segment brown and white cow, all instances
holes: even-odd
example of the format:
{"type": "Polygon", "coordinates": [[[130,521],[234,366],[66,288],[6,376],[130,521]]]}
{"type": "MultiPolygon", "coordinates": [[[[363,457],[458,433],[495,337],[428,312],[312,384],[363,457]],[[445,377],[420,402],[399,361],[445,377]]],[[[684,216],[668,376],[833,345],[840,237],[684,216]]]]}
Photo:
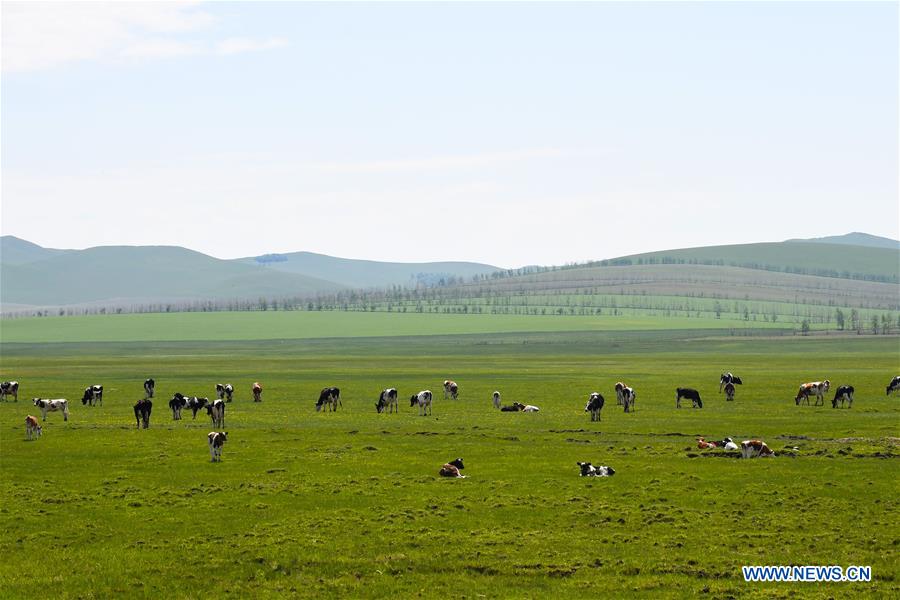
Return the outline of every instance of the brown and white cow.
{"type": "Polygon", "coordinates": [[[795,402],[798,406],[805,398],[807,406],[809,404],[809,397],[815,394],[816,400],[815,405],[818,406],[824,405],[824,395],[829,390],[830,384],[830,380],[825,380],[820,382],[813,382],[801,384],[799,388],[798,393],[795,399],[795,402]]]}
{"type": "Polygon", "coordinates": [[[254,402],[261,402],[262,387],[261,387],[260,383],[256,382],[252,385],[251,389],[252,393],[254,402]]]}
{"type": "Polygon", "coordinates": [[[43,421],[46,421],[46,416],[48,412],[56,412],[58,411],[63,413],[64,421],[68,421],[69,412],[67,399],[51,399],[33,398],[34,406],[38,407],[41,411],[43,421]]]}
{"type": "Polygon", "coordinates": [[[35,416],[29,415],[25,417],[26,434],[27,440],[32,440],[41,437],[42,433],[42,427],[35,416]]]}
{"type": "Polygon", "coordinates": [[[741,442],[741,450],[743,458],[768,457],[774,457],[775,453],[762,441],[754,439],[741,442]]]}
{"type": "MultiPolygon", "coordinates": [[[[208,433],[208,443],[211,456],[211,462],[221,462],[222,447],[227,440],[227,432],[214,432],[216,431],[208,433]]],[[[221,403],[221,400],[216,401],[221,403]]]]}
{"type": "Polygon", "coordinates": [[[443,465],[439,472],[440,476],[445,477],[463,478],[466,477],[459,472],[464,468],[462,457],[454,460],[443,465]]]}
{"type": "Polygon", "coordinates": [[[445,380],[443,383],[444,395],[444,399],[451,398],[455,400],[458,399],[458,386],[456,382],[449,380],[445,380]]]}

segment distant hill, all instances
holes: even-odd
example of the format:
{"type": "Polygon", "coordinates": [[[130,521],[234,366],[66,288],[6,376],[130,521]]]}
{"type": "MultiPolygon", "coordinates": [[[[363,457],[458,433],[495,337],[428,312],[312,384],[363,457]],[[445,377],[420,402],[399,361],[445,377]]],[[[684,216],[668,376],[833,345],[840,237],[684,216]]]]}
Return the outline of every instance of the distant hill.
{"type": "Polygon", "coordinates": [[[340,258],[308,252],[291,253],[239,259],[244,264],[263,264],[273,270],[300,274],[329,280],[354,288],[382,287],[392,285],[413,286],[419,283],[430,285],[439,283],[442,278],[445,282],[453,277],[468,279],[475,275],[489,274],[501,270],[497,267],[481,263],[459,262],[400,263],[340,258]]]}
{"type": "Polygon", "coordinates": [[[854,232],[842,235],[803,239],[795,239],[787,240],[787,242],[802,242],[851,245],[859,246],[900,250],[900,241],[892,239],[860,232],[854,232]]]}
{"type": "Polygon", "coordinates": [[[70,252],[65,250],[45,248],[31,242],[9,235],[0,237],[0,262],[7,265],[20,265],[35,262],[70,252]]]}

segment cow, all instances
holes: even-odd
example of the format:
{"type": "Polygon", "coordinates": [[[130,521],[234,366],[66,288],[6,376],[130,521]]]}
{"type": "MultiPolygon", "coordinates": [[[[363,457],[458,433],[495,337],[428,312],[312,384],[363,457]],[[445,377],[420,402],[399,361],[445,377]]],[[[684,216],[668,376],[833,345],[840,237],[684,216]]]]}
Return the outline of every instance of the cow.
{"type": "Polygon", "coordinates": [[[500,408],[501,412],[520,412],[525,406],[519,403],[515,402],[511,405],[503,406],[500,408]]]}
{"type": "Polygon", "coordinates": [[[900,376],[894,376],[891,381],[886,388],[886,395],[889,396],[894,392],[900,390],[900,376]]]}
{"type": "Polygon", "coordinates": [[[727,450],[738,450],[737,446],[730,437],[717,441],[707,441],[702,437],[697,440],[699,449],[723,448],[727,450]]]}
{"type": "Polygon", "coordinates": [[[464,466],[462,458],[458,458],[443,465],[438,474],[443,477],[463,478],[466,477],[459,472],[464,468],[464,466]]]}
{"type": "Polygon", "coordinates": [[[142,424],[144,429],[148,429],[149,425],[152,408],[152,401],[147,398],[136,401],[133,407],[134,413],[136,420],[136,427],[140,428],[142,424]]]}
{"type": "Polygon", "coordinates": [[[320,396],[316,404],[316,411],[318,412],[324,409],[329,410],[329,409],[333,412],[337,410],[338,403],[342,406],[340,398],[340,390],[336,387],[326,387],[320,392],[320,396]]]}
{"type": "Polygon", "coordinates": [[[622,391],[627,387],[625,383],[621,382],[617,382],[615,385],[616,396],[617,400],[617,406],[621,406],[625,403],[622,395],[622,391]]]}
{"type": "Polygon", "coordinates": [[[234,388],[229,382],[225,384],[216,384],[215,388],[216,390],[216,399],[225,399],[227,403],[232,401],[234,388]]]}
{"type": "Polygon", "coordinates": [[[615,471],[612,467],[606,466],[594,466],[589,462],[578,462],[576,463],[580,468],[580,476],[585,477],[609,477],[614,475],[615,471]]]}
{"type": "Polygon", "coordinates": [[[501,395],[499,391],[495,391],[494,393],[493,391],[492,399],[493,405],[495,409],[500,409],[501,407],[501,395]]]}
{"type": "Polygon", "coordinates": [[[172,411],[173,416],[173,420],[181,420],[181,412],[188,404],[188,399],[180,393],[176,392],[173,397],[169,402],[169,406],[172,411]]]}
{"type": "Polygon", "coordinates": [[[617,389],[617,398],[620,393],[622,399],[622,403],[624,406],[624,413],[634,412],[635,406],[636,393],[633,388],[627,386],[623,386],[620,392],[617,389]]]}
{"type": "Polygon", "coordinates": [[[775,453],[762,441],[753,439],[755,440],[746,440],[741,443],[742,458],[769,457],[774,457],[775,453]]]}
{"type": "Polygon", "coordinates": [[[795,402],[798,406],[804,398],[809,405],[809,396],[814,395],[816,396],[815,406],[824,405],[824,396],[830,387],[830,381],[827,380],[801,384],[799,388],[798,393],[795,399],[795,402]]]}
{"type": "Polygon", "coordinates": [[[451,399],[458,400],[458,386],[455,381],[447,380],[443,381],[444,399],[453,398],[451,399]]]}
{"type": "Polygon", "coordinates": [[[33,404],[41,410],[42,416],[42,420],[46,422],[46,416],[48,412],[55,412],[59,411],[63,413],[64,421],[68,421],[69,412],[67,399],[51,399],[33,398],[33,404]]]}
{"type": "Polygon", "coordinates": [[[431,415],[433,394],[430,390],[424,390],[411,396],[410,403],[410,407],[418,405],[419,409],[419,416],[431,415]]]}
{"type": "MultiPolygon", "coordinates": [[[[227,440],[227,432],[214,432],[216,431],[208,433],[208,441],[211,457],[211,462],[221,462],[222,447],[227,440]]],[[[222,400],[217,400],[218,402],[222,400]]]]}
{"type": "Polygon", "coordinates": [[[735,397],[735,384],[729,381],[724,387],[726,397],[726,401],[733,401],[735,397]]]}
{"type": "Polygon", "coordinates": [[[186,403],[186,408],[191,409],[193,416],[194,421],[198,411],[208,406],[209,402],[208,398],[204,397],[185,397],[186,403]]]}
{"type": "Polygon", "coordinates": [[[691,388],[676,388],[676,408],[680,408],[680,400],[683,398],[691,399],[693,408],[702,408],[702,400],[698,391],[691,388]]]}
{"type": "Polygon", "coordinates": [[[597,392],[590,393],[590,395],[584,410],[591,413],[591,422],[600,421],[600,414],[605,402],[603,396],[597,392]]]}
{"type": "Polygon", "coordinates": [[[532,405],[523,405],[520,410],[524,412],[534,413],[535,412],[539,412],[539,407],[532,405]]]}
{"type": "Polygon", "coordinates": [[[223,428],[225,425],[225,401],[221,399],[217,399],[212,403],[206,406],[207,413],[210,417],[212,422],[212,426],[218,428],[223,428]]]}
{"type": "Polygon", "coordinates": [[[154,397],[155,387],[155,382],[153,378],[148,378],[144,383],[145,399],[151,399],[154,397]]]}
{"type": "Polygon", "coordinates": [[[26,434],[27,440],[32,440],[41,437],[42,433],[42,428],[35,416],[28,415],[25,419],[26,434]]]}
{"type": "Polygon", "coordinates": [[[388,388],[381,391],[378,402],[376,404],[376,409],[378,413],[386,411],[389,412],[399,412],[398,399],[398,392],[396,388],[388,388]]]}
{"type": "Polygon", "coordinates": [[[92,406],[96,404],[102,405],[103,385],[93,385],[85,388],[82,400],[82,404],[85,405],[89,404],[92,406]]]}
{"type": "Polygon", "coordinates": [[[723,392],[723,387],[727,385],[727,384],[742,385],[742,381],[740,377],[734,375],[730,372],[726,372],[721,374],[720,379],[719,389],[719,393],[723,392]]]}
{"type": "Polygon", "coordinates": [[[855,390],[853,386],[843,385],[837,388],[835,395],[832,401],[832,407],[837,408],[838,401],[840,401],[842,409],[846,400],[848,408],[852,408],[853,396],[855,390]]]}
{"type": "Polygon", "coordinates": [[[0,401],[6,401],[8,395],[12,395],[15,402],[17,402],[17,397],[19,386],[19,382],[15,381],[5,381],[0,384],[0,401]]]}
{"type": "Polygon", "coordinates": [[[252,386],[251,390],[252,392],[254,402],[261,402],[262,386],[256,381],[252,386]]]}

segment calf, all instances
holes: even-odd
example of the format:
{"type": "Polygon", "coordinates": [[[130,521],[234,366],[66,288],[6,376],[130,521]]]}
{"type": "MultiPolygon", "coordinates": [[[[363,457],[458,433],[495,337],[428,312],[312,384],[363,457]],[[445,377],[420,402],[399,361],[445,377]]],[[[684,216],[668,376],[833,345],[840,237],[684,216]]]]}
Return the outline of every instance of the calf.
{"type": "Polygon", "coordinates": [[[378,413],[386,411],[389,412],[399,412],[398,399],[398,392],[396,388],[389,388],[382,390],[379,399],[376,405],[376,409],[378,413]]]}
{"type": "Polygon", "coordinates": [[[495,409],[500,409],[501,407],[501,396],[499,391],[495,391],[494,393],[493,391],[492,399],[493,405],[495,409]]]}
{"type": "Polygon", "coordinates": [[[591,412],[591,422],[600,421],[600,414],[605,402],[603,396],[597,392],[590,393],[589,399],[585,407],[585,412],[591,412]]]}
{"type": "Polygon", "coordinates": [[[210,432],[208,435],[208,441],[211,457],[211,462],[221,462],[222,447],[227,440],[227,432],[210,432]]]}
{"type": "Polygon", "coordinates": [[[737,446],[730,437],[719,441],[707,441],[702,437],[697,440],[699,449],[722,448],[729,450],[737,450],[737,446]]]}
{"type": "Polygon", "coordinates": [[[462,478],[466,477],[459,472],[464,468],[463,461],[460,457],[443,465],[439,472],[440,476],[447,477],[462,478]]]}
{"type": "Polygon", "coordinates": [[[626,386],[622,386],[621,393],[622,403],[624,406],[624,413],[634,412],[635,406],[636,393],[633,388],[626,386]]]}
{"type": "Polygon", "coordinates": [[[234,388],[229,382],[225,384],[216,384],[215,388],[216,390],[216,399],[225,399],[227,403],[232,401],[234,388]]]}
{"type": "Polygon", "coordinates": [[[795,402],[798,406],[804,398],[809,405],[809,396],[816,395],[816,400],[815,405],[817,406],[824,405],[824,396],[830,387],[830,380],[825,380],[820,382],[814,382],[801,384],[799,388],[798,393],[795,399],[795,402]]]}
{"type": "Polygon", "coordinates": [[[424,390],[416,394],[411,396],[410,403],[410,407],[418,405],[419,409],[419,416],[431,415],[433,394],[430,390],[424,390]]]}
{"type": "Polygon", "coordinates": [[[763,442],[759,440],[746,440],[741,443],[742,458],[769,457],[774,457],[775,453],[763,442]]]}
{"type": "Polygon", "coordinates": [[[729,372],[721,374],[720,378],[719,393],[723,392],[723,386],[726,386],[728,384],[741,385],[742,383],[741,378],[736,376],[729,372]]]}
{"type": "Polygon", "coordinates": [[[252,392],[254,402],[261,402],[262,386],[256,381],[252,386],[251,390],[252,392]]]}
{"type": "Polygon", "coordinates": [[[607,477],[615,475],[615,471],[612,467],[606,466],[594,466],[589,462],[577,462],[576,464],[581,468],[580,476],[585,477],[607,477]]]}
{"type": "Polygon", "coordinates": [[[5,381],[0,384],[0,401],[6,401],[8,395],[13,396],[13,400],[17,402],[17,396],[19,387],[19,383],[16,381],[5,381]]]}
{"type": "Polygon", "coordinates": [[[680,408],[680,400],[683,398],[691,399],[693,408],[702,408],[702,400],[698,391],[691,388],[676,388],[676,408],[680,408]]]}
{"type": "Polygon", "coordinates": [[[886,388],[886,395],[889,396],[894,392],[900,389],[900,376],[894,376],[891,381],[886,388]]]}
{"type": "Polygon", "coordinates": [[[458,399],[458,385],[453,381],[449,380],[445,380],[443,384],[444,392],[444,399],[451,398],[455,400],[458,399]]]}
{"type": "Polygon", "coordinates": [[[152,409],[152,401],[147,398],[137,401],[133,407],[134,413],[136,420],[136,427],[140,428],[143,424],[143,428],[146,429],[149,427],[150,417],[152,409]]]}
{"type": "Polygon", "coordinates": [[[206,406],[207,413],[210,417],[212,421],[212,426],[218,428],[223,428],[225,425],[225,401],[221,399],[217,399],[212,403],[206,406]]]}
{"type": "Polygon", "coordinates": [[[64,421],[68,421],[69,412],[67,399],[51,399],[33,398],[33,404],[41,410],[42,420],[46,422],[46,416],[48,412],[62,412],[64,417],[64,421]]]}
{"type": "Polygon", "coordinates": [[[333,412],[337,410],[338,403],[342,406],[340,399],[340,390],[336,387],[326,387],[320,392],[320,396],[316,404],[316,411],[318,412],[324,409],[329,410],[333,412]]]}
{"type": "Polygon", "coordinates": [[[832,401],[832,407],[836,408],[839,400],[843,409],[845,400],[848,403],[848,408],[852,408],[854,390],[854,386],[842,385],[837,388],[835,395],[832,401]]]}
{"type": "Polygon", "coordinates": [[[724,386],[724,390],[726,395],[726,401],[733,401],[735,397],[735,386],[733,382],[729,382],[724,386]]]}
{"type": "Polygon", "coordinates": [[[82,400],[83,405],[89,404],[92,406],[95,404],[102,405],[103,385],[93,385],[85,388],[82,400]]]}
{"type": "Polygon", "coordinates": [[[155,382],[152,378],[148,378],[144,383],[145,399],[151,399],[154,397],[155,387],[155,382]]]}
{"type": "Polygon", "coordinates": [[[28,415],[25,419],[25,423],[27,440],[32,440],[41,437],[42,433],[42,428],[35,416],[28,415]]]}
{"type": "Polygon", "coordinates": [[[188,399],[180,393],[176,392],[173,397],[169,402],[169,406],[172,411],[173,416],[173,420],[181,420],[182,416],[181,415],[182,411],[187,405],[188,399]]]}

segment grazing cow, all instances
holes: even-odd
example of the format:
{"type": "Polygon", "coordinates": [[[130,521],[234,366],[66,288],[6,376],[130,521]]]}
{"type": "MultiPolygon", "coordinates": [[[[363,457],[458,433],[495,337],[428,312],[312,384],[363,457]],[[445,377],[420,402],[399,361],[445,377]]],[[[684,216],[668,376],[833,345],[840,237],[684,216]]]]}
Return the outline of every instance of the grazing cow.
{"type": "Polygon", "coordinates": [[[256,381],[252,386],[251,390],[252,392],[254,402],[261,402],[262,386],[256,381]]]}
{"type": "Polygon", "coordinates": [[[35,416],[28,415],[25,419],[26,432],[27,440],[38,439],[42,434],[42,428],[35,416]]]}
{"type": "Polygon", "coordinates": [[[499,391],[495,391],[494,393],[493,391],[492,399],[493,405],[495,409],[500,409],[501,405],[501,395],[499,391]]]}
{"type": "Polygon", "coordinates": [[[154,397],[155,387],[155,382],[152,378],[148,378],[144,383],[145,399],[151,399],[154,397]]]}
{"type": "Polygon", "coordinates": [[[805,399],[808,406],[809,404],[809,398],[812,394],[816,396],[815,406],[824,405],[824,396],[830,387],[830,380],[823,380],[825,381],[806,383],[800,385],[795,401],[796,405],[800,405],[801,401],[805,399]]]}
{"type": "Polygon", "coordinates": [[[886,395],[889,396],[894,392],[900,389],[900,376],[894,376],[886,389],[886,395]]]}
{"type": "Polygon", "coordinates": [[[17,402],[17,396],[19,387],[19,383],[16,381],[5,381],[0,384],[0,401],[6,401],[8,395],[12,395],[15,401],[17,402]]]}
{"type": "Polygon", "coordinates": [[[837,388],[835,395],[832,401],[832,407],[836,408],[839,400],[843,409],[845,400],[848,403],[848,408],[852,408],[853,396],[855,390],[853,386],[843,385],[837,388]]]}
{"type": "Polygon", "coordinates": [[[702,437],[697,440],[699,449],[722,448],[729,450],[738,450],[737,446],[730,437],[724,439],[719,441],[707,441],[702,437]]]}
{"type": "Polygon", "coordinates": [[[224,399],[228,402],[232,402],[234,387],[229,383],[223,384],[216,384],[216,395],[217,399],[224,399]]]}
{"type": "Polygon", "coordinates": [[[622,403],[624,406],[624,413],[634,412],[635,406],[636,393],[633,388],[627,386],[623,386],[620,393],[621,393],[622,403]]]}
{"type": "Polygon", "coordinates": [[[622,395],[622,391],[627,387],[625,383],[621,382],[617,382],[615,385],[616,396],[617,400],[617,406],[621,406],[625,403],[622,395]]]}
{"type": "Polygon", "coordinates": [[[680,408],[680,400],[683,398],[691,399],[693,408],[703,408],[702,400],[698,391],[691,388],[676,388],[676,408],[680,408]]]}
{"type": "Polygon", "coordinates": [[[446,477],[461,478],[467,477],[459,473],[464,467],[462,458],[458,458],[443,465],[439,472],[440,476],[446,477]]]}
{"type": "Polygon", "coordinates": [[[612,467],[606,466],[594,466],[589,462],[577,462],[576,464],[581,468],[580,476],[585,477],[607,477],[615,475],[615,471],[612,467]]]}
{"type": "Polygon", "coordinates": [[[724,386],[724,390],[726,395],[726,401],[733,401],[735,397],[735,383],[729,382],[724,386]]]}
{"type": "Polygon", "coordinates": [[[182,416],[181,415],[182,411],[188,404],[188,399],[180,393],[176,392],[173,397],[169,402],[169,406],[173,414],[173,420],[181,420],[182,416]]]}
{"type": "Polygon", "coordinates": [[[222,447],[227,440],[227,432],[210,432],[208,435],[208,443],[211,455],[211,462],[221,462],[222,447]]]}
{"type": "Polygon", "coordinates": [[[416,394],[411,396],[410,403],[410,407],[418,405],[419,409],[419,416],[431,415],[433,394],[430,390],[424,390],[416,394]]]}
{"type": "MultiPolygon", "coordinates": [[[[198,411],[208,406],[209,402],[208,398],[204,397],[189,397],[183,396],[179,393],[176,393],[172,400],[175,400],[180,397],[186,403],[181,407],[191,409],[193,415],[193,419],[195,419],[198,411]]],[[[173,414],[174,412],[173,404],[170,400],[170,408],[173,408],[173,414]]],[[[180,409],[177,417],[180,419],[180,409]]]]}
{"type": "Polygon", "coordinates": [[[137,401],[133,408],[136,421],[136,427],[140,428],[142,424],[144,429],[148,429],[149,425],[152,408],[152,401],[149,399],[142,399],[137,401]]]}
{"type": "Polygon", "coordinates": [[[723,392],[723,387],[728,384],[741,385],[742,383],[741,378],[736,376],[729,372],[725,372],[720,376],[720,380],[719,393],[723,392]]]}
{"type": "Polygon", "coordinates": [[[337,410],[338,403],[342,405],[340,398],[340,390],[336,387],[326,387],[320,392],[320,396],[316,404],[316,411],[319,412],[324,408],[333,412],[337,410]]]}
{"type": "Polygon", "coordinates": [[[451,398],[455,400],[458,399],[458,385],[453,381],[449,380],[445,380],[443,384],[444,392],[444,399],[451,398]]]}
{"type": "Polygon", "coordinates": [[[93,385],[85,388],[82,400],[82,404],[85,405],[89,403],[92,407],[95,403],[102,406],[103,385],[93,385]]]}
{"type": "Polygon", "coordinates": [[[741,443],[742,458],[769,457],[774,457],[775,453],[763,442],[759,440],[746,440],[741,443]]]}
{"type": "Polygon", "coordinates": [[[398,392],[396,388],[388,388],[381,391],[379,399],[376,405],[377,412],[380,413],[385,411],[389,412],[399,412],[398,399],[398,392]]]}
{"type": "Polygon", "coordinates": [[[59,411],[63,413],[64,421],[68,421],[69,412],[67,399],[51,399],[33,398],[34,405],[40,409],[42,414],[42,420],[46,422],[46,416],[48,412],[55,412],[59,411]]]}
{"type": "Polygon", "coordinates": [[[210,417],[212,421],[212,427],[221,428],[225,426],[225,401],[221,399],[217,399],[212,403],[206,406],[207,413],[210,417]]]}
{"type": "Polygon", "coordinates": [[[605,402],[603,396],[597,392],[590,393],[589,399],[584,410],[591,413],[591,422],[600,421],[600,414],[605,402]]]}
{"type": "Polygon", "coordinates": [[[524,409],[524,405],[517,402],[515,402],[511,405],[503,406],[500,408],[501,412],[519,412],[524,409]]]}

